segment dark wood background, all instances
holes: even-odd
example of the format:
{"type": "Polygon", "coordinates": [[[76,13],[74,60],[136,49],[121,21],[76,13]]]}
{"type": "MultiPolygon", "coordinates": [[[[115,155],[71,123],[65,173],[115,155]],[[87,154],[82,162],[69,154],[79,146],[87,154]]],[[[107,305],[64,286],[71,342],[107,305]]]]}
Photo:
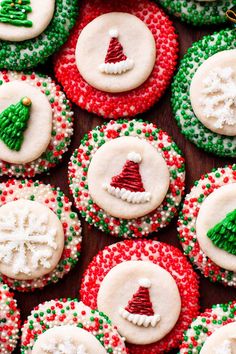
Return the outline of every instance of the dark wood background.
{"type": "MultiPolygon", "coordinates": [[[[94,228],[90,228],[82,219],[82,232],[83,238],[81,258],[74,269],[58,283],[44,288],[44,290],[26,294],[16,292],[16,296],[23,320],[25,320],[35,306],[44,301],[62,297],[78,297],[82,275],[89,263],[99,250],[103,249],[107,245],[117,242],[118,240],[112,236],[106,235],[94,228]]],[[[138,117],[156,123],[161,128],[174,138],[175,141],[184,153],[186,161],[186,191],[188,193],[194,181],[199,178],[201,174],[208,172],[215,167],[221,167],[228,163],[232,163],[233,160],[216,157],[199,150],[182,136],[172,115],[170,103],[170,87],[164,96],[152,109],[138,117]]],[[[73,107],[75,113],[74,130],[74,134],[69,151],[64,157],[62,163],[56,168],[51,170],[50,174],[38,176],[39,180],[59,186],[68,196],[69,194],[67,179],[67,172],[68,162],[74,149],[78,147],[82,136],[94,127],[103,123],[103,119],[83,111],[75,106],[73,107]]],[[[213,284],[208,280],[200,276],[200,301],[202,310],[214,304],[218,303],[227,302],[236,298],[236,289],[227,288],[219,284],[213,284]]],[[[203,35],[208,34],[220,29],[219,26],[204,28],[195,28],[189,25],[183,24],[173,18],[174,23],[179,34],[180,48],[180,59],[184,55],[193,42],[201,39],[203,35]]],[[[157,236],[159,240],[181,248],[177,238],[176,225],[176,217],[169,226],[157,234],[152,235],[157,236]]],[[[42,69],[47,73],[52,73],[50,60],[42,69]]],[[[14,353],[20,353],[19,347],[14,353]]],[[[172,352],[177,354],[177,350],[172,352]]]]}

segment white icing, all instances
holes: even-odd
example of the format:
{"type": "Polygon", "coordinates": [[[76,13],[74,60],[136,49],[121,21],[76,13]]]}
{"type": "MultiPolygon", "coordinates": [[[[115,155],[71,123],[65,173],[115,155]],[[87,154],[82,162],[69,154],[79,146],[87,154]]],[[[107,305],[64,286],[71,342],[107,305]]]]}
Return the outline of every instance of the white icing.
{"type": "Polygon", "coordinates": [[[231,344],[230,340],[225,340],[222,345],[218,348],[216,349],[214,354],[232,354],[231,344]]]}
{"type": "Polygon", "coordinates": [[[73,344],[71,337],[66,340],[58,342],[56,339],[57,338],[54,338],[50,340],[50,342],[41,344],[41,349],[48,354],[87,354],[87,352],[83,344],[79,345],[77,345],[73,344]]]}
{"type": "Polygon", "coordinates": [[[116,188],[108,184],[104,184],[103,187],[108,193],[118,198],[133,204],[139,204],[149,202],[151,199],[151,194],[148,192],[133,192],[128,190],[124,188],[116,188]]]}
{"type": "Polygon", "coordinates": [[[51,268],[50,258],[53,256],[53,251],[57,249],[57,244],[55,240],[57,232],[56,228],[48,228],[48,215],[44,214],[40,215],[34,214],[29,207],[25,207],[22,209],[18,209],[18,211],[9,212],[8,218],[0,218],[0,260],[4,265],[12,264],[12,270],[15,275],[22,273],[29,275],[41,265],[46,268],[51,268]],[[31,265],[28,264],[28,253],[32,254],[31,261],[31,265]],[[38,248],[39,245],[44,245],[43,249],[38,248]]]}
{"type": "Polygon", "coordinates": [[[119,62],[113,63],[103,63],[99,65],[99,69],[102,73],[111,74],[121,74],[126,72],[130,70],[134,67],[134,62],[132,59],[126,58],[128,59],[119,62]]]}
{"type": "Polygon", "coordinates": [[[119,34],[117,29],[115,28],[109,30],[109,34],[111,38],[118,38],[119,34]]]}
{"type": "Polygon", "coordinates": [[[134,162],[135,163],[140,163],[142,160],[142,158],[140,154],[139,153],[131,152],[130,152],[127,157],[128,159],[129,160],[134,162]]]}
{"type": "Polygon", "coordinates": [[[152,316],[143,315],[139,314],[132,314],[123,308],[121,306],[119,309],[119,313],[121,316],[122,317],[135,325],[140,326],[146,327],[146,328],[150,326],[155,327],[160,320],[161,318],[159,314],[156,314],[152,316]]]}
{"type": "Polygon", "coordinates": [[[203,82],[204,86],[202,93],[204,95],[202,103],[204,115],[208,118],[215,118],[217,122],[213,125],[217,128],[223,128],[224,124],[231,125],[236,125],[236,115],[234,110],[236,107],[236,83],[234,79],[234,70],[230,67],[225,67],[224,69],[218,68],[212,70],[203,82]]]}
{"type": "Polygon", "coordinates": [[[150,288],[152,284],[151,285],[151,281],[147,278],[143,278],[139,280],[139,285],[146,288],[150,288]]]}

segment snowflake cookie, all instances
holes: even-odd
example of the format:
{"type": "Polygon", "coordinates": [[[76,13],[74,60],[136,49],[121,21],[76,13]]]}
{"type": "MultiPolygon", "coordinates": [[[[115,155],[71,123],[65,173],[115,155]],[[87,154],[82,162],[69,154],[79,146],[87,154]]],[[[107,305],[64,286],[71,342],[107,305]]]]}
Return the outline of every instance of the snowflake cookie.
{"type": "Polygon", "coordinates": [[[126,354],[127,351],[125,347],[124,340],[118,333],[107,316],[103,313],[91,309],[76,299],[63,299],[59,300],[52,300],[39,305],[33,310],[22,328],[21,349],[21,354],[93,354],[104,354],[108,353],[119,354],[126,354]]]}
{"type": "Polygon", "coordinates": [[[1,41],[0,64],[1,69],[21,70],[34,67],[40,63],[44,63],[48,57],[58,50],[68,37],[70,29],[74,26],[78,8],[77,4],[77,0],[45,0],[41,1],[35,0],[0,0],[0,37],[1,41]]]}
{"type": "Polygon", "coordinates": [[[186,354],[233,354],[236,348],[236,319],[235,315],[236,311],[236,301],[225,304],[220,304],[214,305],[211,309],[207,309],[196,318],[193,321],[191,325],[184,335],[182,345],[181,343],[179,354],[186,354]]]}
{"type": "Polygon", "coordinates": [[[236,244],[235,240],[236,230],[236,211],[235,207],[236,195],[236,165],[215,169],[210,173],[203,175],[200,180],[195,182],[194,186],[184,200],[182,211],[180,213],[178,224],[179,237],[185,253],[204,276],[209,278],[213,282],[219,281],[225,285],[236,286],[236,244]]]}
{"type": "Polygon", "coordinates": [[[70,188],[73,194],[77,208],[86,221],[103,231],[112,235],[125,238],[145,236],[164,227],[169,223],[176,213],[184,191],[185,171],[184,160],[180,150],[168,135],[151,123],[147,123],[140,120],[117,120],[97,127],[85,135],[79,148],[73,153],[69,166],[69,178],[70,188]]]}
{"type": "Polygon", "coordinates": [[[69,98],[80,107],[103,117],[116,119],[120,117],[134,116],[147,110],[159,99],[169,84],[176,66],[178,49],[177,35],[171,21],[157,5],[148,0],[117,0],[113,1],[93,0],[86,0],[81,7],[78,21],[68,41],[56,57],[55,70],[56,77],[63,86],[69,98]]]}
{"type": "Polygon", "coordinates": [[[198,285],[198,279],[191,266],[179,250],[172,246],[152,240],[127,240],[107,247],[98,253],[91,262],[83,277],[80,293],[82,301],[90,307],[106,312],[122,336],[126,338],[129,354],[160,354],[178,346],[184,331],[198,313],[199,306],[198,301],[199,296],[198,285]]]}
{"type": "Polygon", "coordinates": [[[8,71],[2,71],[0,74],[0,175],[31,177],[39,173],[45,172],[50,168],[55,166],[61,159],[63,154],[67,151],[71,136],[73,133],[73,114],[68,100],[57,84],[48,76],[33,73],[27,74],[8,71]]]}
{"type": "Polygon", "coordinates": [[[236,97],[235,93],[236,85],[236,50],[235,29],[226,29],[209,36],[205,36],[202,40],[193,44],[183,59],[178,72],[172,85],[172,105],[175,117],[182,133],[192,142],[202,149],[220,156],[236,157],[236,97]]]}
{"type": "Polygon", "coordinates": [[[20,325],[20,313],[17,307],[16,300],[12,297],[15,295],[11,292],[6,284],[2,283],[2,279],[0,277],[0,354],[8,354],[12,353],[16,346],[18,340],[18,336],[20,325]]]}
{"type": "Polygon", "coordinates": [[[80,254],[81,234],[81,230],[80,223],[76,214],[71,211],[71,204],[68,199],[59,188],[56,188],[37,182],[26,180],[19,181],[15,180],[9,180],[8,182],[0,184],[0,274],[5,282],[12,288],[21,291],[29,291],[39,288],[43,288],[45,285],[56,282],[66,274],[76,263],[80,254]]]}

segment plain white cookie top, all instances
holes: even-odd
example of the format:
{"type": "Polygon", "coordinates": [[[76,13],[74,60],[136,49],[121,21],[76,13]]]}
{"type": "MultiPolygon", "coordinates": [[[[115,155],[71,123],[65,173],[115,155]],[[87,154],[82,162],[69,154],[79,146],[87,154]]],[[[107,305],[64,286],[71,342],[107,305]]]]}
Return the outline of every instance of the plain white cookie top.
{"type": "Polygon", "coordinates": [[[34,345],[31,354],[53,354],[57,352],[59,346],[61,345],[66,351],[62,351],[69,354],[71,353],[88,354],[106,354],[107,352],[95,336],[94,336],[89,332],[83,329],[70,325],[63,325],[54,327],[46,331],[40,335],[34,345]],[[55,349],[53,351],[53,345],[55,349]]]}
{"type": "Polygon", "coordinates": [[[144,140],[136,137],[121,137],[112,140],[106,143],[99,148],[91,160],[88,171],[88,180],[89,192],[96,204],[106,211],[110,215],[120,218],[129,219],[141,217],[149,213],[158,207],[164,199],[168,190],[170,181],[169,172],[166,162],[162,156],[151,144],[144,140]],[[132,151],[141,155],[142,160],[139,165],[139,169],[145,191],[151,193],[151,198],[149,202],[138,204],[129,203],[110,194],[103,188],[104,184],[109,185],[113,177],[120,174],[128,158],[127,157],[132,151]]]}
{"type": "Polygon", "coordinates": [[[232,183],[223,186],[219,188],[210,194],[205,200],[201,206],[199,212],[196,223],[196,234],[200,247],[205,254],[214,262],[219,266],[227,270],[230,270],[236,272],[236,256],[225,251],[221,249],[214,245],[210,238],[207,236],[207,232],[218,223],[224,219],[228,213],[236,209],[236,183],[232,183]]]}
{"type": "Polygon", "coordinates": [[[211,334],[207,339],[202,348],[200,352],[200,354],[232,354],[236,353],[236,322],[235,322],[224,325],[211,334]]]}
{"type": "Polygon", "coordinates": [[[144,22],[139,19],[135,16],[127,13],[116,12],[112,12],[100,16],[89,23],[82,31],[78,39],[76,50],[76,63],[79,71],[83,78],[92,86],[99,90],[112,93],[125,92],[136,88],[146,81],[153,69],[156,58],[156,45],[153,35],[144,22]],[[99,70],[100,65],[104,63],[111,38],[109,34],[110,30],[118,31],[118,39],[123,48],[125,56],[134,61],[134,65],[132,69],[120,74],[108,74],[104,73],[99,70]]]}
{"type": "Polygon", "coordinates": [[[97,302],[99,310],[107,314],[117,328],[120,333],[130,343],[142,345],[153,343],[165,337],[172,329],[175,325],[179,317],[181,309],[181,301],[179,291],[175,281],[169,272],[157,265],[151,262],[141,261],[127,261],[120,264],[111,269],[102,282],[98,294],[97,302]],[[151,287],[149,288],[150,300],[152,303],[154,313],[160,315],[160,320],[155,327],[150,326],[146,328],[145,327],[136,325],[123,318],[119,313],[119,307],[125,308],[139,288],[139,280],[147,277],[151,282],[151,287]]]}
{"type": "Polygon", "coordinates": [[[47,28],[51,21],[53,17],[55,8],[55,0],[31,0],[30,3],[32,10],[27,16],[27,19],[33,23],[33,27],[16,26],[11,24],[5,23],[0,23],[0,39],[8,41],[17,42],[23,41],[34,38],[40,35],[47,28]]]}
{"type": "Polygon", "coordinates": [[[32,103],[30,110],[30,117],[28,121],[28,126],[24,133],[24,139],[20,151],[15,151],[10,149],[0,139],[0,159],[9,163],[24,164],[35,160],[45,152],[50,142],[52,127],[52,109],[46,96],[37,88],[30,85],[30,84],[15,80],[0,86],[0,113],[11,105],[17,103],[24,97],[28,97],[31,99],[32,103]]]}

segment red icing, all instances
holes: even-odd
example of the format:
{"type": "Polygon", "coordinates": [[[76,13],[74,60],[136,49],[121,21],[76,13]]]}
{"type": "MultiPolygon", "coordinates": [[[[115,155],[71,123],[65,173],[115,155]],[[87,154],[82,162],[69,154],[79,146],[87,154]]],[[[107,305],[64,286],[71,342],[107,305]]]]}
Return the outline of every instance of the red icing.
{"type": "Polygon", "coordinates": [[[118,175],[113,177],[111,183],[109,184],[113,187],[118,188],[124,188],[132,192],[143,192],[145,191],[139,171],[139,164],[129,160],[127,160],[121,173],[121,174],[118,175]]]}
{"type": "Polygon", "coordinates": [[[134,314],[138,314],[142,315],[153,316],[154,314],[151,301],[150,300],[149,289],[141,286],[138,290],[133,296],[132,300],[128,301],[128,306],[125,308],[129,313],[134,314]]]}
{"type": "Polygon", "coordinates": [[[112,37],[110,41],[109,47],[107,53],[105,60],[105,63],[115,63],[123,61],[127,59],[126,55],[123,52],[123,48],[117,38],[113,37],[112,37]]]}

